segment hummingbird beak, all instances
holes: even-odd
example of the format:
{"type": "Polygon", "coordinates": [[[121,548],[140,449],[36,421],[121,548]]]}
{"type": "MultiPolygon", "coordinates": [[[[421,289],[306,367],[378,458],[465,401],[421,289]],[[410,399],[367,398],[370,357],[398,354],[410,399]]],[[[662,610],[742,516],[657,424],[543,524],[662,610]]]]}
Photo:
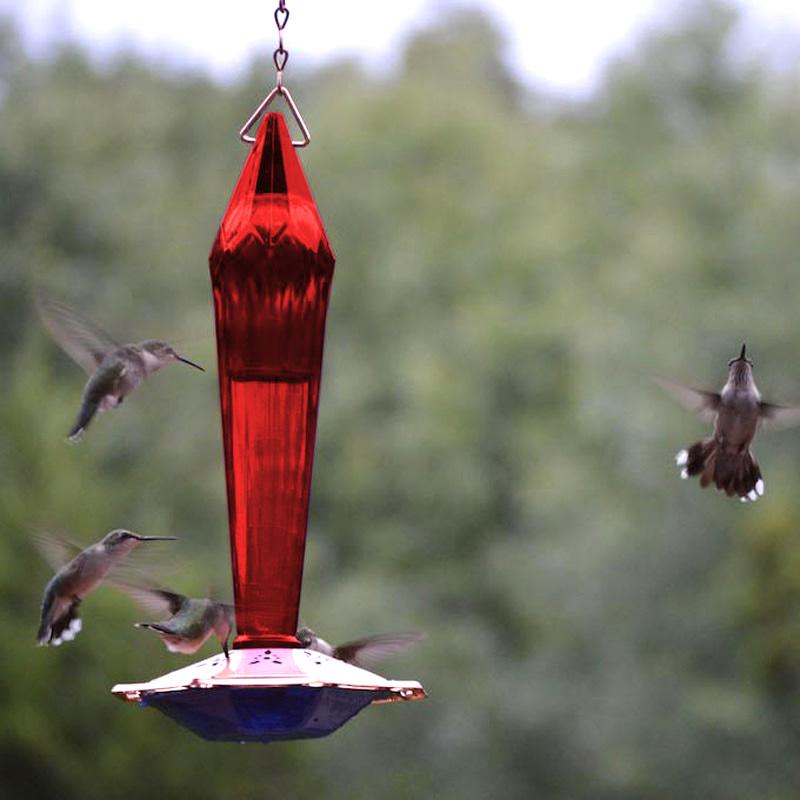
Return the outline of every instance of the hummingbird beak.
{"type": "Polygon", "coordinates": [[[176,359],[193,367],[201,371],[205,371],[204,367],[188,359],[183,357],[176,354],[176,359]]]}
{"type": "Polygon", "coordinates": [[[741,351],[739,358],[739,360],[745,360],[746,358],[746,344],[743,343],[741,351]]]}
{"type": "Polygon", "coordinates": [[[167,536],[144,536],[132,533],[131,535],[136,539],[141,542],[148,541],[172,541],[177,540],[177,537],[167,536]]]}

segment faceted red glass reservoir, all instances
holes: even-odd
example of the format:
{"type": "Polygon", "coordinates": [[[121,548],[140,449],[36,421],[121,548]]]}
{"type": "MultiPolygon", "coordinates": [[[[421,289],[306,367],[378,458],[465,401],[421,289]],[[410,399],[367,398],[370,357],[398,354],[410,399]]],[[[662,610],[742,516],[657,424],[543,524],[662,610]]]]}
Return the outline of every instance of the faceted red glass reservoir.
{"type": "Polygon", "coordinates": [[[209,257],[215,311],[222,421],[237,632],[234,647],[295,647],[303,565],[327,307],[335,259],[283,118],[279,113],[267,113],[264,118],[225,213],[209,257]]]}

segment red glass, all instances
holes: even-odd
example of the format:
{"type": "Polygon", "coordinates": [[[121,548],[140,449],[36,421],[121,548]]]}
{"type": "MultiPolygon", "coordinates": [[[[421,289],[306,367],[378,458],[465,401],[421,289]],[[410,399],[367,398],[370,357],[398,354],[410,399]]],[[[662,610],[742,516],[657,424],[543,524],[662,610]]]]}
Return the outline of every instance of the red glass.
{"type": "Polygon", "coordinates": [[[295,646],[303,564],[327,307],[335,259],[283,118],[279,113],[267,113],[264,118],[223,218],[209,257],[215,309],[221,405],[237,630],[234,647],[295,646]]]}

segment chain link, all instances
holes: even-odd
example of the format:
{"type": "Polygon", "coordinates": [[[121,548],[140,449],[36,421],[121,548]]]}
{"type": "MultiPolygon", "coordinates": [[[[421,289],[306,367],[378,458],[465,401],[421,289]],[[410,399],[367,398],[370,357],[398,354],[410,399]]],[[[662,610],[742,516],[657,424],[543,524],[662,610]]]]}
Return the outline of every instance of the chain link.
{"type": "Polygon", "coordinates": [[[279,0],[279,4],[273,13],[278,35],[278,45],[273,54],[273,62],[277,71],[276,80],[276,86],[282,87],[282,73],[288,61],[289,53],[287,49],[285,49],[283,41],[283,33],[289,18],[289,11],[285,4],[285,0],[279,0]]]}

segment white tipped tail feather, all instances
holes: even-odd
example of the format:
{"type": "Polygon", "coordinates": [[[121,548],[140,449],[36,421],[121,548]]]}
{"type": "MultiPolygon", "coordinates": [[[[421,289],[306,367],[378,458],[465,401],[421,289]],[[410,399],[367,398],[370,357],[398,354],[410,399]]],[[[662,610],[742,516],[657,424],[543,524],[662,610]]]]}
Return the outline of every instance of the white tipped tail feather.
{"type": "Polygon", "coordinates": [[[695,443],[688,448],[680,450],[675,457],[676,465],[681,468],[680,475],[684,480],[694,477],[699,477],[700,485],[704,488],[712,484],[729,496],[739,496],[743,502],[754,502],[764,494],[765,487],[758,463],[749,447],[734,450],[721,444],[714,437],[695,443]]]}

